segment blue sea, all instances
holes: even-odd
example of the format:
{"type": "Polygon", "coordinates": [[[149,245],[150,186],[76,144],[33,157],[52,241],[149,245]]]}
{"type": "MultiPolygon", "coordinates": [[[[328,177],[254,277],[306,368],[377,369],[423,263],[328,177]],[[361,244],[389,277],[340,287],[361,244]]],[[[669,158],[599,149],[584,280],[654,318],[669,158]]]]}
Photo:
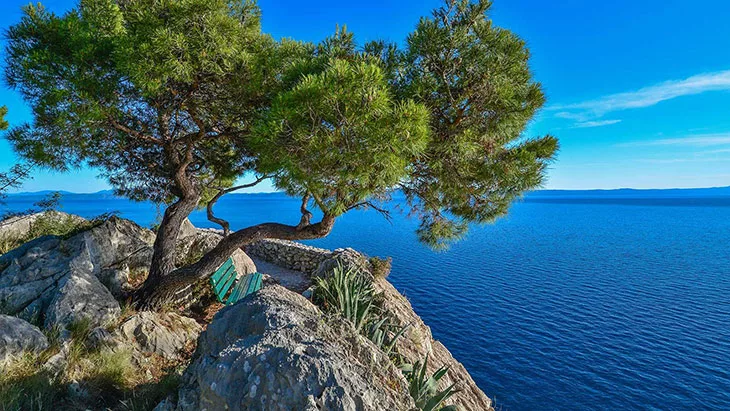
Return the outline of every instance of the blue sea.
{"type": "MultiPolygon", "coordinates": [[[[330,237],[309,243],[326,248],[353,247],[368,254],[393,257],[393,269],[389,279],[409,300],[434,333],[468,369],[480,387],[504,410],[659,409],[663,410],[730,409],[730,190],[535,192],[513,206],[509,215],[492,225],[473,228],[467,237],[446,252],[436,253],[418,243],[414,234],[416,222],[396,213],[391,224],[373,211],[352,212],[338,220],[330,237]]],[[[228,217],[236,228],[265,221],[297,223],[299,203],[280,194],[231,195],[221,200],[216,211],[228,217]]],[[[150,204],[133,203],[102,193],[89,195],[64,195],[62,210],[90,217],[111,210],[149,227],[159,212],[150,204]]],[[[16,195],[6,199],[6,209],[24,209],[40,196],[16,195]]],[[[213,227],[199,211],[190,218],[198,226],[213,227]]]]}

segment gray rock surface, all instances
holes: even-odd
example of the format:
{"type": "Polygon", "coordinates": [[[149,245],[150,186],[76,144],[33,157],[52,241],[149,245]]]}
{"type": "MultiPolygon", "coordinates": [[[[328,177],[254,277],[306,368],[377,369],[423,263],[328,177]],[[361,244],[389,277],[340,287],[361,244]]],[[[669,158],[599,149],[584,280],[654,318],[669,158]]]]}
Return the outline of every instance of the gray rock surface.
{"type": "Polygon", "coordinates": [[[202,327],[193,319],[170,312],[154,312],[144,311],[127,318],[118,328],[116,334],[125,341],[134,346],[133,348],[141,352],[157,354],[167,359],[178,359],[181,350],[191,347],[202,331],[202,327]]]}
{"type": "Polygon", "coordinates": [[[337,266],[341,266],[344,270],[355,270],[359,272],[370,280],[374,279],[369,270],[369,266],[367,258],[362,254],[351,248],[346,248],[344,249],[335,249],[328,258],[322,261],[311,275],[313,277],[322,277],[326,276],[334,270],[337,266]]]}
{"type": "Polygon", "coordinates": [[[215,231],[197,229],[187,218],[182,224],[178,238],[176,259],[179,264],[192,262],[216,246],[223,236],[215,231]]]}
{"type": "Polygon", "coordinates": [[[66,325],[84,318],[90,320],[91,324],[95,326],[109,323],[116,319],[121,312],[119,304],[105,286],[94,276],[87,272],[79,270],[71,273],[59,280],[58,285],[48,306],[45,310],[45,327],[50,328],[54,325],[66,325]]]}
{"type": "Polygon", "coordinates": [[[409,410],[414,407],[402,376],[386,356],[369,341],[355,333],[349,325],[337,319],[325,322],[319,309],[301,296],[277,285],[271,285],[234,305],[221,310],[199,339],[195,357],[185,373],[179,393],[178,410],[213,410],[226,409],[249,410],[409,410]]]}
{"type": "Polygon", "coordinates": [[[231,256],[234,266],[239,276],[256,272],[257,271],[257,267],[253,260],[249,257],[246,253],[239,249],[237,249],[231,256]]]}
{"type": "Polygon", "coordinates": [[[386,279],[373,277],[370,271],[367,257],[353,249],[338,249],[331,251],[304,246],[295,242],[279,240],[273,241],[267,239],[267,243],[262,242],[253,252],[260,252],[264,255],[275,250],[286,257],[279,261],[320,261],[316,268],[309,273],[312,277],[328,275],[339,263],[344,269],[356,269],[371,280],[377,291],[382,293],[384,308],[399,324],[411,324],[404,337],[398,341],[398,350],[404,357],[407,362],[414,363],[425,358],[429,354],[429,372],[431,373],[442,366],[448,367],[449,371],[439,384],[442,389],[455,382],[460,391],[447,400],[446,404],[455,404],[469,411],[492,410],[492,402],[476,384],[464,366],[454,358],[446,347],[432,336],[431,330],[414,311],[409,301],[394,288],[386,279]],[[319,252],[321,257],[313,257],[309,254],[319,252]]]}
{"type": "Polygon", "coordinates": [[[273,278],[278,283],[290,290],[297,292],[303,292],[311,286],[311,279],[308,274],[298,271],[282,267],[256,257],[252,258],[257,270],[262,273],[267,274],[273,278]]]}
{"type": "Polygon", "coordinates": [[[49,344],[46,337],[39,328],[19,318],[5,315],[0,315],[0,365],[11,357],[25,352],[38,353],[48,348],[49,344]]]}
{"type": "Polygon", "coordinates": [[[119,314],[119,305],[100,279],[111,270],[126,268],[137,268],[149,264],[154,236],[151,232],[140,227],[130,221],[113,217],[95,227],[66,239],[51,236],[41,237],[0,256],[0,312],[28,319],[43,319],[47,328],[57,324],[64,325],[85,317],[92,321],[92,326],[100,325],[119,314]]]}

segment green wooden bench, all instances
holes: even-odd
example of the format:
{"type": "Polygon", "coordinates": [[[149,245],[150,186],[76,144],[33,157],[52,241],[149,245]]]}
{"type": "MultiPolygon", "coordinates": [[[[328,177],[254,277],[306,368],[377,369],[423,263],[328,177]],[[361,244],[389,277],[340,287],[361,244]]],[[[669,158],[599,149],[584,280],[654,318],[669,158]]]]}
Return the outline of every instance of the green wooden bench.
{"type": "Polygon", "coordinates": [[[263,278],[262,274],[257,272],[245,275],[237,280],[238,274],[230,257],[223,265],[221,265],[211,277],[210,281],[218,301],[227,305],[233,304],[250,294],[259,290],[262,286],[262,282],[263,278]]]}

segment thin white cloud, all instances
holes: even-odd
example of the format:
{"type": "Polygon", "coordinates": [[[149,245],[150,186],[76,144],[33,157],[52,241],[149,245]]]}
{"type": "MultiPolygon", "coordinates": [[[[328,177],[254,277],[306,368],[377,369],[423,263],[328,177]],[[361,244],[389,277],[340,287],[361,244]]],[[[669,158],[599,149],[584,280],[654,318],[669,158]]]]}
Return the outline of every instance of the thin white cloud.
{"type": "Polygon", "coordinates": [[[561,118],[573,120],[583,121],[587,120],[587,116],[585,114],[568,112],[569,111],[560,111],[562,112],[555,113],[554,116],[558,118],[561,118]]]}
{"type": "Polygon", "coordinates": [[[548,106],[546,110],[557,111],[556,117],[573,119],[586,121],[590,117],[601,117],[607,113],[624,110],[649,107],[664,101],[683,96],[694,95],[710,91],[717,91],[730,90],[730,70],[700,74],[681,80],[668,81],[655,85],[632,91],[608,95],[592,100],[577,103],[548,106]]]}
{"type": "Polygon", "coordinates": [[[662,146],[683,146],[702,147],[724,145],[730,145],[730,133],[723,134],[711,134],[697,135],[678,138],[660,139],[655,140],[637,141],[617,144],[616,147],[639,147],[662,146]]]}
{"type": "Polygon", "coordinates": [[[698,163],[717,162],[721,162],[726,163],[730,162],[730,157],[711,157],[693,156],[695,157],[675,158],[649,158],[636,160],[643,163],[658,164],[666,164],[689,163],[698,163]]]}
{"type": "Polygon", "coordinates": [[[709,154],[713,154],[730,153],[730,148],[723,148],[721,149],[709,150],[700,152],[699,154],[705,155],[709,154]]]}
{"type": "Polygon", "coordinates": [[[599,120],[595,121],[586,121],[578,122],[572,126],[574,128],[589,128],[598,127],[616,124],[621,122],[623,120],[599,120]]]}

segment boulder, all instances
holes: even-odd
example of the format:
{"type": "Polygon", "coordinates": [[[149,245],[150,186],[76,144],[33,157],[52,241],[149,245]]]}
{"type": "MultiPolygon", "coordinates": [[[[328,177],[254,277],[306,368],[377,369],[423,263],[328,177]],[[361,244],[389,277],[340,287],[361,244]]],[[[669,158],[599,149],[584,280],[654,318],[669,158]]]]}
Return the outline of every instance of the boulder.
{"type": "Polygon", "coordinates": [[[0,309],[4,313],[19,316],[26,319],[44,319],[45,326],[64,325],[82,318],[90,318],[92,326],[99,326],[120,313],[119,305],[108,289],[120,290],[127,279],[122,279],[121,284],[105,286],[102,282],[110,271],[148,266],[152,250],[153,234],[130,221],[113,217],[88,230],[65,239],[54,236],[41,237],[0,256],[0,309]]]}
{"type": "Polygon", "coordinates": [[[369,269],[368,259],[362,254],[351,248],[347,248],[343,249],[337,249],[333,251],[330,257],[320,263],[317,268],[312,274],[312,277],[323,277],[329,275],[338,265],[341,266],[346,270],[356,270],[371,280],[373,279],[369,269]]]}
{"type": "Polygon", "coordinates": [[[232,262],[239,276],[256,272],[257,268],[253,260],[244,252],[240,248],[231,255],[232,262]]]}
{"type": "Polygon", "coordinates": [[[216,232],[198,229],[186,218],[181,226],[178,238],[178,242],[176,252],[176,259],[179,264],[188,264],[193,262],[213,248],[219,243],[223,236],[216,232]]]}
{"type": "Polygon", "coordinates": [[[116,333],[120,338],[132,345],[135,350],[145,353],[157,354],[167,359],[176,359],[180,357],[181,351],[192,346],[202,330],[201,326],[193,319],[170,312],[154,312],[144,311],[131,316],[122,322],[116,333]]]}
{"type": "Polygon", "coordinates": [[[19,318],[5,315],[0,315],[0,364],[4,362],[11,357],[25,352],[38,353],[48,348],[49,344],[46,337],[39,328],[19,318]]]}
{"type": "Polygon", "coordinates": [[[271,285],[237,303],[218,312],[213,321],[199,339],[195,356],[183,377],[183,382],[178,394],[177,410],[224,409],[268,410],[409,410],[414,408],[403,377],[386,356],[373,343],[356,333],[348,323],[337,319],[325,322],[320,310],[303,297],[277,285],[271,285]]]}
{"type": "Polygon", "coordinates": [[[121,313],[120,305],[106,287],[91,273],[79,270],[71,273],[60,280],[51,301],[45,311],[45,327],[50,328],[54,325],[65,325],[85,319],[95,326],[107,324],[116,319],[121,313]]]}
{"type": "Polygon", "coordinates": [[[92,261],[94,265],[94,273],[105,286],[116,296],[121,296],[125,290],[128,282],[130,271],[143,270],[148,271],[152,257],[155,235],[152,231],[141,227],[129,220],[113,217],[102,224],[82,233],[92,261]]]}
{"type": "Polygon", "coordinates": [[[178,235],[180,240],[191,236],[195,236],[198,234],[198,230],[191,222],[187,217],[183,222],[181,226],[180,231],[178,235]]]}

